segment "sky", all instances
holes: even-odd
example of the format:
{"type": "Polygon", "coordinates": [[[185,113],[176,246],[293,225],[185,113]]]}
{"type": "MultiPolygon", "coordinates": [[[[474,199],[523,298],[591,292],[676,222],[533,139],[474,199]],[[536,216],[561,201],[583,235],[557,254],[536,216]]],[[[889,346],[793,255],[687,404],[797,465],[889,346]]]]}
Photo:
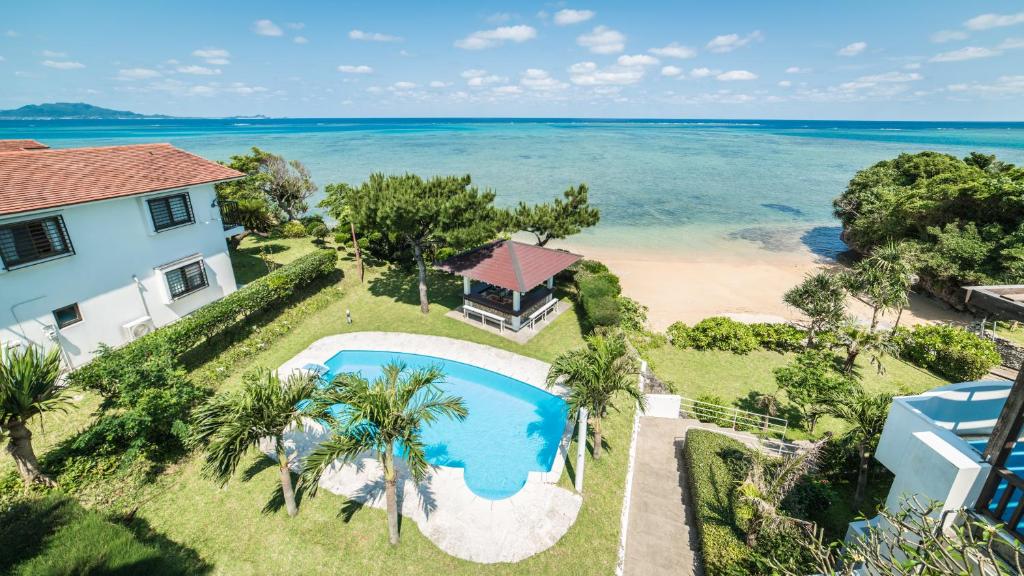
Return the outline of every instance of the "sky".
{"type": "Polygon", "coordinates": [[[5,6],[0,17],[0,109],[45,102],[81,102],[144,113],[189,116],[263,115],[297,117],[517,117],[749,118],[1024,121],[1024,2],[925,0],[648,2],[644,1],[502,2],[318,2],[62,1],[33,0],[5,6]]]}

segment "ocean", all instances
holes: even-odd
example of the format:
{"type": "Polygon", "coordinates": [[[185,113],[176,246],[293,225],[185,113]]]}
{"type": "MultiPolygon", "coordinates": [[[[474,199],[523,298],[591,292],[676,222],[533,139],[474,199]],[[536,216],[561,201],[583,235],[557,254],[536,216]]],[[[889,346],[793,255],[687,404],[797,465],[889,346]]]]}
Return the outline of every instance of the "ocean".
{"type": "Polygon", "coordinates": [[[587,182],[593,203],[601,208],[601,224],[573,239],[575,245],[658,251],[674,254],[728,252],[751,246],[776,253],[807,249],[828,259],[843,249],[838,224],[831,214],[831,203],[856,171],[903,152],[935,150],[961,156],[973,151],[997,155],[1004,161],[1024,164],[1024,123],[703,120],[483,119],[147,119],[117,120],[0,121],[0,138],[33,138],[54,147],[100,146],[164,141],[211,159],[225,160],[254,146],[306,163],[319,187],[335,182],[361,183],[370,173],[471,174],[476,185],[496,191],[499,205],[549,200],[571,185],[587,182]]]}

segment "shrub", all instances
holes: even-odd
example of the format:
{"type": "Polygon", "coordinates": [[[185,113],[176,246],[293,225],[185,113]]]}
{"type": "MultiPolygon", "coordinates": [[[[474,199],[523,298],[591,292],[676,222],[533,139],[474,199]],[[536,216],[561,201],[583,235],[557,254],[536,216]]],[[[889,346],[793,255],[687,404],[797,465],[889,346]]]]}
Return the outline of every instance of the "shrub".
{"type": "Polygon", "coordinates": [[[781,323],[755,323],[749,325],[750,329],[760,348],[781,353],[798,350],[803,347],[807,334],[802,330],[789,324],[781,323]]]}
{"type": "Polygon", "coordinates": [[[575,263],[571,268],[575,272],[583,272],[591,274],[605,273],[609,272],[608,267],[600,261],[584,259],[575,263]]]}
{"type": "Polygon", "coordinates": [[[624,296],[619,296],[617,300],[621,315],[620,324],[623,329],[632,332],[643,332],[646,328],[648,307],[647,307],[632,299],[624,296]]]}
{"type": "Polygon", "coordinates": [[[685,323],[679,322],[675,322],[667,328],[666,333],[668,340],[676,347],[681,349],[690,348],[690,343],[689,337],[690,329],[685,323]]]}
{"type": "MultiPolygon", "coordinates": [[[[700,404],[694,404],[694,415],[699,421],[707,423],[713,423],[722,426],[731,426],[731,420],[727,418],[721,413],[722,409],[709,406],[703,406],[700,404]]],[[[725,401],[720,397],[715,395],[705,394],[697,396],[696,402],[723,407],[727,405],[725,401]]]]}
{"type": "Polygon", "coordinates": [[[621,290],[618,278],[610,272],[601,272],[595,273],[581,272],[576,275],[576,283],[579,296],[579,300],[583,310],[583,315],[592,327],[607,327],[620,325],[622,318],[622,312],[619,301],[621,290]]]}
{"type": "Polygon", "coordinates": [[[607,297],[599,297],[595,298],[583,298],[582,303],[585,316],[592,327],[609,327],[618,326],[621,321],[621,313],[618,302],[615,298],[607,297]]]}
{"type": "Polygon", "coordinates": [[[577,286],[581,297],[594,299],[602,297],[618,297],[621,293],[621,288],[618,277],[609,272],[603,272],[591,274],[592,273],[581,274],[577,276],[577,286]]]}
{"type": "Polygon", "coordinates": [[[736,453],[747,453],[748,449],[737,441],[710,431],[691,428],[687,433],[683,450],[693,511],[700,542],[700,550],[707,576],[735,576],[753,573],[751,550],[745,544],[742,533],[736,524],[733,497],[734,488],[743,477],[736,477],[729,461],[736,453]]]}
{"type": "Polygon", "coordinates": [[[952,326],[929,325],[916,327],[911,331],[899,331],[895,336],[901,357],[917,365],[930,370],[954,381],[969,381],[981,378],[1002,361],[994,343],[958,327],[952,326]]]}
{"type": "Polygon", "coordinates": [[[284,224],[281,228],[281,234],[287,238],[301,238],[307,236],[307,231],[305,226],[299,221],[293,220],[284,224]]]}
{"type": "Polygon", "coordinates": [[[326,224],[322,222],[318,222],[306,228],[309,235],[313,237],[316,242],[321,243],[326,239],[330,232],[326,224]]]}
{"type": "Polygon", "coordinates": [[[724,317],[711,317],[700,321],[688,330],[688,342],[690,347],[699,350],[718,350],[731,352],[739,354],[745,354],[755,349],[758,343],[754,336],[752,329],[746,324],[724,317]]]}

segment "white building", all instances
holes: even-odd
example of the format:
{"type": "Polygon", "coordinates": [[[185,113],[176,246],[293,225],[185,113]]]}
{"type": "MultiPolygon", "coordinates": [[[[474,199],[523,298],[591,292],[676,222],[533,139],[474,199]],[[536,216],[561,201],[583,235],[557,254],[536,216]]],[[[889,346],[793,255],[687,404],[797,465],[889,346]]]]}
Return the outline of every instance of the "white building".
{"type": "Polygon", "coordinates": [[[47,347],[58,344],[71,368],[90,360],[101,343],[118,346],[237,290],[225,238],[242,231],[223,220],[213,184],[244,176],[239,172],[165,144],[66,149],[48,149],[35,141],[0,141],[0,347],[35,344],[47,347]]]}

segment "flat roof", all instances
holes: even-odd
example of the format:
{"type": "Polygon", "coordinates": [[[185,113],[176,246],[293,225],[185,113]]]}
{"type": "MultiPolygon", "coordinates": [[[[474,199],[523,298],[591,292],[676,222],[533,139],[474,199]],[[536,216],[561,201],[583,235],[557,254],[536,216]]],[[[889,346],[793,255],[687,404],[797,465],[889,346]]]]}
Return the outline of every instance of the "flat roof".
{"type": "Polygon", "coordinates": [[[219,182],[244,177],[243,173],[185,151],[166,143],[122,146],[8,151],[0,153],[0,215],[7,215],[179,188],[194,185],[219,182]]]}
{"type": "Polygon", "coordinates": [[[539,285],[578,261],[583,256],[566,251],[537,246],[510,240],[500,240],[470,250],[447,259],[437,264],[436,268],[444,271],[515,291],[526,292],[539,285]]]}

